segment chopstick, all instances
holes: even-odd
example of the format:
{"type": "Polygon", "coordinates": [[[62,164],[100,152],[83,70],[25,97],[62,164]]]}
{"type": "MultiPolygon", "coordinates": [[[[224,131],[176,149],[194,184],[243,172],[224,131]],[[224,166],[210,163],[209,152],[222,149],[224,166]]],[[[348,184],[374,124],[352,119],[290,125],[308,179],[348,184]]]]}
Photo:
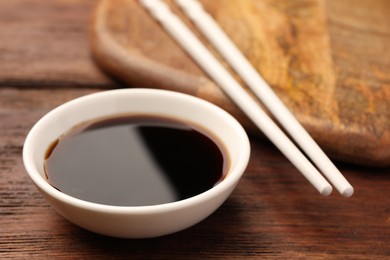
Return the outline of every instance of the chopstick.
{"type": "MultiPolygon", "coordinates": [[[[219,62],[195,35],[191,31],[169,8],[162,0],[140,0],[140,2],[149,12],[165,29],[188,53],[240,108],[271,141],[291,162],[321,194],[326,196],[331,193],[332,187],[327,181],[303,154],[268,115],[219,62]]],[[[206,13],[198,2],[190,0],[176,1],[200,29],[242,78],[270,111],[281,123],[289,133],[324,173],[343,196],[348,197],[354,192],[352,187],[304,129],[283,104],[276,95],[224,33],[213,19],[206,13]]]]}
{"type": "Polygon", "coordinates": [[[343,196],[348,197],[353,194],[353,188],[312,138],[281,101],[270,87],[259,74],[214,20],[203,8],[197,0],[176,0],[176,2],[190,18],[198,28],[222,55],[227,60],[230,65],[244,80],[253,92],[269,110],[272,114],[302,149],[311,159],[328,179],[343,196]]]}

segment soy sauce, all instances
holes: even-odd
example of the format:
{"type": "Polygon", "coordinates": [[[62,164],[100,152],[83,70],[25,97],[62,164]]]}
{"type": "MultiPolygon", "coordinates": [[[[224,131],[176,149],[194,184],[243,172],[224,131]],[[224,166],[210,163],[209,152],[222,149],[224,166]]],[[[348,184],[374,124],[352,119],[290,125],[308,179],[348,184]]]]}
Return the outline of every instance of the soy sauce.
{"type": "Polygon", "coordinates": [[[102,204],[120,206],[143,206],[167,203],[182,200],[204,192],[216,185],[225,175],[229,163],[223,146],[217,138],[209,134],[204,130],[190,124],[173,119],[150,115],[123,115],[115,117],[102,119],[91,122],[85,122],[70,130],[57,140],[48,148],[45,161],[45,170],[49,183],[57,189],[71,196],[88,201],[102,204]]]}

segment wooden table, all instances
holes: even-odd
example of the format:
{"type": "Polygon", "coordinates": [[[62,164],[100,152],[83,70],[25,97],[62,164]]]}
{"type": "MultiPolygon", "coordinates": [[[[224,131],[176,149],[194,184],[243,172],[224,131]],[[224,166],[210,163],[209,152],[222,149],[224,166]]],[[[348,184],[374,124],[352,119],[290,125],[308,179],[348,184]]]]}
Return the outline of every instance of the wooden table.
{"type": "Polygon", "coordinates": [[[153,258],[239,258],[358,259],[390,258],[390,168],[374,169],[340,163],[336,164],[357,190],[352,198],[345,199],[335,192],[330,197],[321,197],[289,162],[267,141],[251,138],[252,152],[250,163],[242,180],[230,198],[211,216],[196,226],[175,234],[154,239],[134,240],[117,239],[94,234],[77,227],[60,217],[41,196],[25,172],[21,157],[24,139],[29,130],[38,119],[54,107],[76,97],[91,93],[125,86],[107,77],[96,67],[89,54],[87,30],[89,16],[95,1],[81,0],[58,0],[54,1],[34,0],[1,0],[0,5],[0,258],[24,259],[31,258],[153,258]]]}

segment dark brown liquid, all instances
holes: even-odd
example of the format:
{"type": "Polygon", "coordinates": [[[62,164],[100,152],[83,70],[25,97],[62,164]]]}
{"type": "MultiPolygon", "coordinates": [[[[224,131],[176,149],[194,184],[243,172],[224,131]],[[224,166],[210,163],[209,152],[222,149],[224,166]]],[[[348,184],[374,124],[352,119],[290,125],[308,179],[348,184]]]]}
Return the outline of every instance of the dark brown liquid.
{"type": "Polygon", "coordinates": [[[48,149],[45,164],[45,170],[49,183],[60,191],[77,198],[92,202],[109,205],[126,206],[138,206],[153,205],[172,202],[188,198],[208,190],[218,183],[224,175],[228,164],[223,148],[216,138],[212,138],[201,129],[197,129],[185,123],[170,119],[145,115],[131,116],[127,115],[83,124],[73,129],[58,140],[48,149]]]}

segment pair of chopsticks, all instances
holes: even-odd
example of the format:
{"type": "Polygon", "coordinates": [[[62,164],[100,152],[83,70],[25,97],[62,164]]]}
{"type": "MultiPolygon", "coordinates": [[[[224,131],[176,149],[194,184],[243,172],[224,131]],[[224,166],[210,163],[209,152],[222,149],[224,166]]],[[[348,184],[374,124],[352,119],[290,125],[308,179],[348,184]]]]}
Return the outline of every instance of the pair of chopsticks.
{"type": "Polygon", "coordinates": [[[328,182],[305,156],[268,115],[245,90],[180,19],[177,15],[172,12],[167,4],[161,0],[138,0],[147,9],[153,18],[157,20],[203,69],[223,90],[290,161],[322,195],[327,196],[332,192],[331,182],[338,191],[345,197],[350,197],[353,193],[353,188],[307,132],[277,96],[271,88],[263,79],[210,15],[206,12],[197,0],[176,0],[176,4],[180,6],[184,12],[237,73],[246,83],[251,90],[267,108],[278,121],[329,181],[328,182]]]}

